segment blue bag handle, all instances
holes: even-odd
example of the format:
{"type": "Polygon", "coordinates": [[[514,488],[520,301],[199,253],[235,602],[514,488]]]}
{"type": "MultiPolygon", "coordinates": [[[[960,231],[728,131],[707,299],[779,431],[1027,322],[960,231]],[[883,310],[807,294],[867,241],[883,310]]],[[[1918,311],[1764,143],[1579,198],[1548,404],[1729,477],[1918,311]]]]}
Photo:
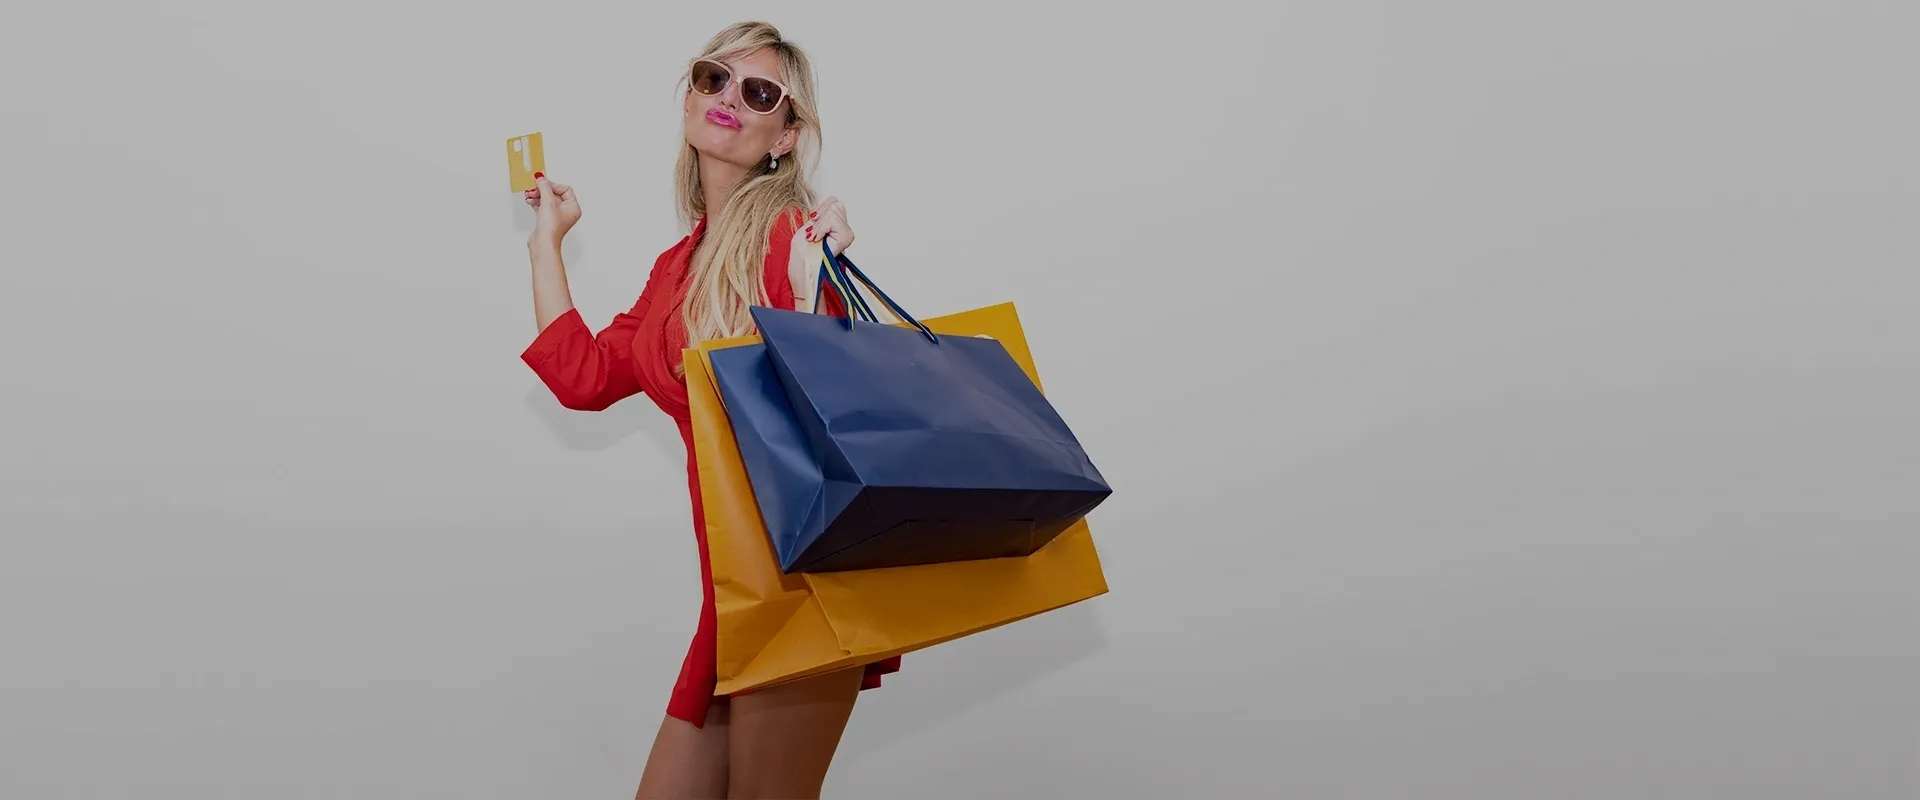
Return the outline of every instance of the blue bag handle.
{"type": "MultiPolygon", "coordinates": [[[[850,329],[853,320],[863,320],[878,323],[877,317],[866,303],[865,298],[852,287],[846,283],[847,279],[843,271],[836,271],[830,266],[832,262],[823,259],[815,286],[828,286],[834,288],[843,298],[848,314],[846,327],[850,329]]],[[[825,293],[816,293],[813,312],[818,313],[821,300],[825,293]]]]}
{"type": "Polygon", "coordinates": [[[873,292],[896,316],[918,329],[931,341],[937,344],[940,339],[929,328],[909,314],[887,295],[846,256],[833,254],[829,244],[823,239],[822,247],[825,257],[822,268],[823,272],[846,299],[849,312],[846,328],[851,330],[856,305],[866,321],[878,323],[877,317],[853,284],[853,280],[857,280],[873,292]]]}
{"type": "MultiPolygon", "coordinates": [[[[930,329],[907,312],[883,291],[850,260],[844,254],[833,257],[832,264],[840,276],[841,283],[851,288],[853,283],[846,278],[848,274],[872,291],[897,317],[915,327],[932,342],[938,344],[939,338],[930,329]]],[[[866,307],[866,312],[873,322],[879,322],[870,307],[866,307]]],[[[861,297],[860,302],[865,308],[865,300],[861,297]]],[[[858,292],[852,293],[858,298],[858,292]]]]}
{"type": "MultiPolygon", "coordinates": [[[[877,317],[866,303],[864,298],[848,281],[844,271],[835,271],[831,258],[823,257],[816,281],[816,289],[822,286],[829,286],[837,290],[844,300],[848,314],[845,327],[850,330],[852,326],[852,321],[857,319],[878,323],[877,317]]],[[[812,311],[819,314],[819,306],[824,293],[816,292],[812,311]]],[[[823,252],[830,255],[830,249],[823,243],[823,252]]]]}
{"type": "MultiPolygon", "coordinates": [[[[865,298],[852,283],[845,270],[838,263],[828,244],[823,241],[822,246],[823,254],[819,282],[837,290],[843,299],[848,311],[847,328],[851,330],[851,322],[855,319],[879,323],[878,317],[867,303],[865,298]]],[[[817,314],[820,298],[824,295],[816,295],[814,310],[817,314]]]]}

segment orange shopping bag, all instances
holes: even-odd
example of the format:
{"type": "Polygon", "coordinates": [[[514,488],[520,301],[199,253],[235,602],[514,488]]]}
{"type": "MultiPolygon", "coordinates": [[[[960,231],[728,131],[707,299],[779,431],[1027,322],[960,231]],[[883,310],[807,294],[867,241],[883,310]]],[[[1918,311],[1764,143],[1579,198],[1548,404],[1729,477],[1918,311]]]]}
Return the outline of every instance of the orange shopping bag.
{"type": "MultiPolygon", "coordinates": [[[[1030,556],[839,572],[782,574],[768,538],[711,371],[709,351],[757,343],[758,336],[706,341],[685,354],[686,372],[717,617],[717,694],[733,694],[838,670],[863,666],[1103,595],[1108,589],[1088,524],[1083,520],[1030,556]]],[[[921,321],[938,334],[991,337],[1001,342],[1038,387],[1039,380],[1013,305],[1003,304],[921,321]]]]}

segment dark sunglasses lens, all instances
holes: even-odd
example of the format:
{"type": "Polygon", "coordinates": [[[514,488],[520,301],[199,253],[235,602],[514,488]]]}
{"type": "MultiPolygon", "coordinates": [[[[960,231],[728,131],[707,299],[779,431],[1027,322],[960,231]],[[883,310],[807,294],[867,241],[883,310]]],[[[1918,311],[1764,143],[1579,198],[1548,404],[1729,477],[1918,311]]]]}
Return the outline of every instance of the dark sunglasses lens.
{"type": "Polygon", "coordinates": [[[721,66],[710,62],[703,61],[695,64],[691,72],[690,81],[692,88],[701,94],[710,95],[717,94],[725,88],[730,77],[729,73],[721,66]]]}
{"type": "Polygon", "coordinates": [[[742,98],[747,106],[757,112],[764,113],[772,111],[779,103],[784,93],[777,84],[763,78],[749,77],[742,82],[742,98]]]}

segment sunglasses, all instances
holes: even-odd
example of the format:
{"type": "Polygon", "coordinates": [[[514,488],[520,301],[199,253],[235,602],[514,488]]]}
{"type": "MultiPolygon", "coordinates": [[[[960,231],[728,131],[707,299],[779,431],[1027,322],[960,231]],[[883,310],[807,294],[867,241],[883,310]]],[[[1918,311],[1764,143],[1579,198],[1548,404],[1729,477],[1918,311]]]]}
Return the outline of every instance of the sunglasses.
{"type": "MultiPolygon", "coordinates": [[[[749,110],[764,115],[773,113],[791,92],[782,83],[766,78],[749,76],[739,80],[741,100],[749,110]]],[[[691,88],[702,95],[713,96],[721,94],[735,78],[734,73],[725,65],[713,60],[702,59],[695,61],[690,70],[689,79],[691,88]]]]}

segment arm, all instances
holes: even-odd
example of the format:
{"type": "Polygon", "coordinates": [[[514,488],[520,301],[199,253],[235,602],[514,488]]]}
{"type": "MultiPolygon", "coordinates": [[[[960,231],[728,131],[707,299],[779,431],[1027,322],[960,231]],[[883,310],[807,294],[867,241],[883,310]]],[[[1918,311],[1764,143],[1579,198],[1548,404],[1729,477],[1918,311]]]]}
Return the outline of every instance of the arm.
{"type": "Polygon", "coordinates": [[[616,316],[612,323],[596,333],[587,328],[572,301],[561,256],[561,240],[580,216],[578,199],[572,188],[536,174],[537,189],[527,191],[525,201],[535,209],[536,225],[528,240],[537,332],[537,336],[520,355],[565,408],[592,411],[603,410],[619,400],[640,392],[631,361],[632,341],[649,302],[646,290],[631,311],[616,316]]]}
{"type": "MultiPolygon", "coordinates": [[[[533,255],[536,316],[540,323],[539,334],[520,356],[565,408],[583,411],[600,411],[642,390],[633,371],[632,350],[634,339],[651,303],[653,275],[632,309],[615,315],[612,322],[597,332],[589,330],[567,291],[564,274],[559,264],[558,248],[551,253],[533,255]],[[559,274],[542,274],[543,267],[559,274]]],[[[669,254],[663,254],[653,268],[656,276],[669,254]]]]}
{"type": "Polygon", "coordinates": [[[558,243],[530,244],[529,249],[532,272],[532,288],[536,317],[536,330],[545,330],[559,317],[566,312],[574,309],[560,248],[558,243]]]}
{"type": "Polygon", "coordinates": [[[537,187],[525,193],[525,201],[535,210],[536,224],[528,239],[537,329],[544,330],[563,314],[573,308],[561,254],[561,240],[582,215],[577,195],[570,186],[550,182],[541,174],[535,173],[537,187]]]}

